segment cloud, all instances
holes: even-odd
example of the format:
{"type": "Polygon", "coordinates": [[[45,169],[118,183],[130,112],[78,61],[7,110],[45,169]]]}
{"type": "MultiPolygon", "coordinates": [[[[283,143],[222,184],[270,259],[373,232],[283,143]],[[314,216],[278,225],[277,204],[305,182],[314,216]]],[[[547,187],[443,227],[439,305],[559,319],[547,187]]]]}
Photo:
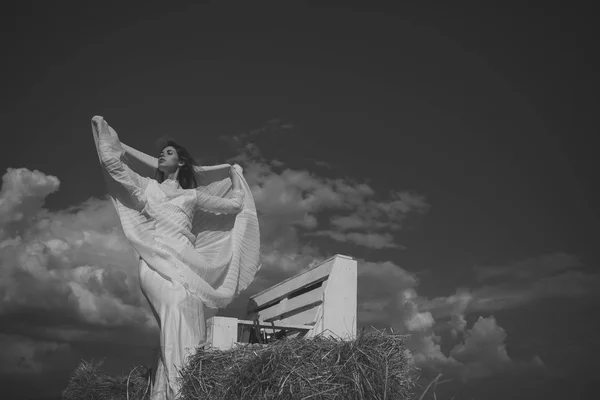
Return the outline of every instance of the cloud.
{"type": "Polygon", "coordinates": [[[584,299],[592,301],[597,300],[599,295],[597,289],[600,285],[600,274],[585,265],[578,257],[563,253],[552,253],[529,258],[505,265],[485,266],[477,267],[473,270],[480,285],[472,288],[460,288],[454,295],[420,300],[422,309],[430,311],[438,318],[453,318],[453,324],[465,325],[459,315],[472,312],[490,312],[502,310],[507,310],[547,299],[584,299]]]}
{"type": "Polygon", "coordinates": [[[447,355],[443,357],[439,354],[440,348],[435,345],[441,343],[441,337],[435,334],[412,338],[413,348],[417,352],[416,361],[441,371],[457,373],[464,380],[481,378],[506,371],[530,371],[534,369],[544,368],[544,363],[537,355],[531,360],[512,360],[506,350],[506,332],[498,324],[493,315],[479,318],[471,328],[467,327],[466,315],[470,313],[486,313],[518,307],[547,299],[581,299],[591,301],[598,298],[597,288],[600,283],[600,274],[586,267],[578,257],[562,253],[553,253],[530,258],[504,265],[478,267],[473,270],[482,286],[458,289],[455,293],[449,296],[430,299],[416,297],[415,302],[419,312],[429,312],[436,321],[436,332],[449,331],[451,338],[457,342],[447,355]]]}
{"type": "Polygon", "coordinates": [[[351,232],[347,233],[324,230],[307,235],[328,237],[340,242],[349,242],[372,249],[395,248],[401,248],[402,246],[394,242],[394,237],[388,233],[379,234],[381,233],[365,233],[351,232]]]}
{"type": "Polygon", "coordinates": [[[430,299],[419,296],[417,291],[419,282],[416,275],[389,261],[376,263],[359,259],[358,290],[358,319],[361,324],[380,329],[389,328],[396,332],[409,335],[406,343],[417,367],[432,370],[460,378],[465,381],[482,378],[506,371],[527,368],[538,368],[544,364],[537,356],[534,360],[512,360],[506,350],[506,332],[498,324],[493,315],[479,318],[472,326],[468,326],[466,316],[470,305],[475,299],[470,290],[460,289],[450,296],[430,299]],[[452,345],[444,352],[441,345],[444,339],[452,345]]]}
{"type": "Polygon", "coordinates": [[[408,345],[412,352],[415,364],[421,368],[425,368],[451,376],[459,377],[463,381],[467,381],[485,378],[498,373],[517,370],[524,371],[543,367],[543,362],[536,355],[532,361],[515,361],[509,357],[506,348],[506,333],[497,323],[493,316],[481,317],[476,321],[470,329],[464,330],[462,337],[451,349],[448,353],[443,352],[441,346],[442,336],[435,333],[434,326],[433,319],[430,313],[418,313],[414,315],[426,315],[425,324],[418,324],[414,328],[407,324],[408,331],[414,331],[408,340],[408,345]]]}
{"type": "Polygon", "coordinates": [[[553,276],[583,267],[583,263],[575,256],[564,253],[553,253],[543,255],[536,257],[532,257],[509,264],[504,265],[486,266],[480,266],[473,268],[479,282],[502,281],[536,280],[553,276]]]}
{"type": "Polygon", "coordinates": [[[401,230],[403,221],[413,214],[425,214],[429,208],[424,196],[408,191],[393,192],[386,196],[378,195],[370,185],[347,178],[340,178],[319,176],[304,169],[282,168],[283,164],[279,163],[274,164],[265,157],[257,144],[253,141],[263,135],[273,138],[277,136],[275,127],[254,131],[250,133],[226,138],[226,141],[234,146],[237,155],[229,160],[243,166],[246,178],[252,190],[259,214],[263,238],[268,243],[282,238],[296,240],[306,237],[327,237],[339,242],[346,242],[372,249],[393,248],[402,248],[395,240],[391,232],[401,230]]]}
{"type": "Polygon", "coordinates": [[[600,274],[587,266],[576,256],[563,253],[551,253],[518,261],[510,264],[475,268],[474,270],[482,286],[473,290],[473,301],[470,307],[473,311],[489,311],[513,308],[534,302],[552,298],[597,300],[600,294],[597,289],[600,285],[600,274]]]}
{"type": "Polygon", "coordinates": [[[467,366],[462,373],[465,378],[479,377],[484,377],[503,370],[511,365],[512,361],[507,353],[505,341],[507,336],[504,330],[498,326],[494,317],[492,316],[486,318],[480,317],[474,324],[472,328],[465,331],[465,338],[463,342],[456,345],[450,352],[450,356],[462,364],[467,366]]]}
{"type": "Polygon", "coordinates": [[[512,360],[506,350],[506,332],[498,324],[493,315],[481,317],[468,329],[466,315],[470,313],[486,313],[518,307],[547,299],[579,299],[587,301],[598,301],[597,288],[600,284],[600,274],[590,269],[577,257],[563,253],[553,253],[530,258],[504,265],[478,267],[474,270],[482,286],[458,289],[455,294],[445,297],[437,297],[432,299],[413,297],[416,309],[422,313],[431,313],[436,322],[434,331],[430,334],[414,336],[411,340],[416,362],[441,371],[458,373],[464,380],[481,378],[506,371],[528,371],[535,369],[544,368],[544,363],[537,355],[531,360],[512,360]],[[447,355],[441,354],[440,349],[441,337],[436,333],[449,331],[451,337],[456,343],[447,355]]]}
{"type": "Polygon", "coordinates": [[[57,191],[60,183],[57,178],[38,171],[9,169],[3,178],[3,185],[0,194],[0,231],[2,235],[0,242],[0,334],[23,338],[30,340],[25,345],[14,347],[24,356],[22,365],[33,371],[39,370],[36,358],[24,350],[44,351],[67,344],[71,341],[94,337],[98,340],[117,340],[120,329],[130,329],[146,335],[156,329],[151,313],[139,289],[136,260],[119,227],[115,210],[109,200],[91,199],[77,206],[54,212],[43,209],[45,197],[57,191]]]}
{"type": "Polygon", "coordinates": [[[46,196],[58,190],[59,186],[59,181],[56,177],[46,175],[36,170],[32,171],[22,168],[17,169],[9,168],[2,178],[2,188],[0,191],[0,239],[18,232],[19,228],[28,223],[29,219],[39,210],[46,196]]]}
{"type": "MultiPolygon", "coordinates": [[[[371,262],[364,260],[358,260],[358,296],[359,302],[357,311],[359,323],[366,325],[373,325],[382,328],[388,327],[390,321],[401,321],[404,317],[402,309],[398,307],[400,299],[403,296],[404,290],[412,288],[416,285],[417,281],[415,276],[392,262],[371,262]]],[[[391,327],[398,329],[398,326],[391,327]]]]}

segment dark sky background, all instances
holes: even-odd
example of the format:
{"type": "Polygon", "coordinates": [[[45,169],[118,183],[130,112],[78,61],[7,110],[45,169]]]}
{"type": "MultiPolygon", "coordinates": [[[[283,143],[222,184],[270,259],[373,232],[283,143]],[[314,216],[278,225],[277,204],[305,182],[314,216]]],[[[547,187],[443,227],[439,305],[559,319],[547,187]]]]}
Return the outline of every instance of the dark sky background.
{"type": "MultiPolygon", "coordinates": [[[[209,163],[221,162],[229,155],[217,138],[256,128],[275,118],[291,123],[297,133],[287,146],[263,144],[263,151],[273,158],[309,157],[330,163],[336,173],[371,182],[373,187],[384,192],[397,185],[425,194],[432,211],[398,236],[407,249],[394,257],[404,268],[426,274],[419,292],[432,298],[474,280],[469,268],[479,265],[501,265],[545,253],[560,252],[576,255],[591,269],[598,265],[599,216],[597,186],[596,112],[598,108],[594,32],[591,10],[573,4],[541,7],[464,7],[442,2],[420,6],[366,7],[357,2],[341,7],[322,2],[264,3],[223,1],[197,5],[89,5],[54,2],[19,3],[18,9],[3,12],[2,154],[0,168],[25,167],[60,177],[62,189],[47,200],[49,209],[59,209],[104,193],[89,124],[92,115],[104,115],[126,143],[146,152],[155,152],[154,141],[165,133],[179,139],[209,163]]],[[[525,310],[500,320],[509,333],[509,345],[518,350],[526,320],[543,327],[553,323],[551,314],[525,310]]],[[[557,341],[567,340],[569,324],[547,337],[557,341]]],[[[577,393],[571,388],[536,392],[541,395],[577,393]]],[[[582,351],[560,353],[574,361],[586,353],[582,351]]],[[[562,313],[570,311],[567,303],[547,308],[562,313]]],[[[480,388],[475,398],[493,398],[480,388]]],[[[581,318],[594,320],[591,308],[581,318]]],[[[552,351],[547,350],[545,361],[553,359],[552,351]]],[[[387,257],[385,250],[370,257],[387,257]]],[[[584,366],[575,372],[583,377],[584,366]]]]}

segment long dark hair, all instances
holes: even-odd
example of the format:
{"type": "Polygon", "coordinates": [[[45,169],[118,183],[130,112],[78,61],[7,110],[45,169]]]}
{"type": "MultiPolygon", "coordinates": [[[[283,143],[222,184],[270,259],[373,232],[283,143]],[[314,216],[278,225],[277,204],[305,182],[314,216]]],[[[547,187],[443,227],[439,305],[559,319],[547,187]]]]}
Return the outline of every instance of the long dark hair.
{"type": "MultiPolygon", "coordinates": [[[[194,160],[186,149],[172,140],[169,140],[161,146],[161,151],[170,146],[176,150],[180,161],[185,164],[179,168],[178,178],[177,179],[182,189],[189,189],[198,187],[198,183],[193,168],[199,164],[194,160]]],[[[164,173],[157,168],[155,175],[155,179],[161,184],[164,180],[164,173]]]]}

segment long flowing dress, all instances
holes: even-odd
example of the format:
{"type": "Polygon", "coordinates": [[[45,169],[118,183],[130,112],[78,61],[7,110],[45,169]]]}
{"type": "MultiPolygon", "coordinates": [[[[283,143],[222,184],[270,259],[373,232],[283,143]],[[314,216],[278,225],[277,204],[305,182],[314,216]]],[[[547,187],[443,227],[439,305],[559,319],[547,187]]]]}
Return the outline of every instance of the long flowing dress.
{"type": "MultiPolygon", "coordinates": [[[[209,194],[210,183],[195,189],[182,189],[176,180],[166,180],[161,183],[138,173],[129,166],[136,166],[127,155],[136,155],[134,150],[121,144],[116,133],[102,117],[93,117],[92,124],[98,152],[107,180],[109,191],[119,215],[126,236],[139,255],[140,263],[139,269],[141,290],[147,299],[160,327],[160,354],[151,393],[151,399],[177,399],[179,390],[178,371],[184,366],[187,356],[206,342],[206,319],[215,314],[217,309],[225,306],[242,290],[246,288],[260,267],[258,260],[259,235],[254,204],[248,187],[239,169],[236,170],[243,184],[241,190],[231,190],[231,183],[223,184],[224,179],[212,179],[212,187],[227,187],[226,195],[209,194]]],[[[207,179],[206,172],[198,171],[197,179],[207,179]]],[[[138,161],[143,158],[137,154],[138,161]]]]}

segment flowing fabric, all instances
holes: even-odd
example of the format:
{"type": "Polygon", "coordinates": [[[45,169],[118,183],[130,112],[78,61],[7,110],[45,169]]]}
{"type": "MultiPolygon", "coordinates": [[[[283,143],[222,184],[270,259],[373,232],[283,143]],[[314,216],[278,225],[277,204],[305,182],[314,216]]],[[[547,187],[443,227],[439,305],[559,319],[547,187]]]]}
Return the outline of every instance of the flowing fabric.
{"type": "Polygon", "coordinates": [[[157,159],[120,142],[117,134],[102,117],[96,116],[92,119],[93,134],[108,191],[119,216],[124,233],[140,257],[140,282],[142,291],[148,300],[161,329],[161,354],[151,397],[158,399],[174,399],[178,390],[177,369],[182,367],[187,353],[204,342],[206,317],[227,305],[250,284],[259,268],[260,235],[254,200],[240,167],[236,165],[234,169],[241,183],[241,191],[233,191],[229,165],[195,167],[194,171],[200,186],[196,189],[181,189],[152,179],[158,163],[157,159]]]}

